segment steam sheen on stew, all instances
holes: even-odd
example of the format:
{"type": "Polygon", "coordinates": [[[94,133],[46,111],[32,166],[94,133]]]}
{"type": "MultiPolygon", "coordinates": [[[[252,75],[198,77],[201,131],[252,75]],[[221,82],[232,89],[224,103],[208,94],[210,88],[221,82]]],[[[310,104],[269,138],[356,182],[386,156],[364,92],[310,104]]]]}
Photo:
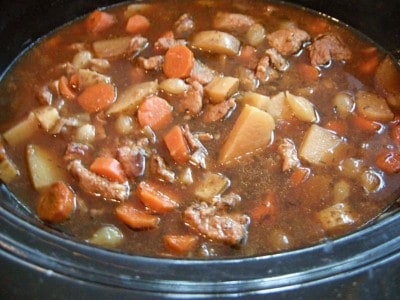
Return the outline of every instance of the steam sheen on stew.
{"type": "Polygon", "coordinates": [[[350,233],[377,217],[398,197],[400,173],[400,75],[395,63],[378,46],[339,23],[322,16],[294,6],[253,0],[222,0],[168,1],[126,4],[98,10],[67,25],[40,41],[24,54],[1,81],[0,148],[0,180],[45,223],[80,241],[136,255],[202,258],[254,256],[306,247],[350,233]]]}

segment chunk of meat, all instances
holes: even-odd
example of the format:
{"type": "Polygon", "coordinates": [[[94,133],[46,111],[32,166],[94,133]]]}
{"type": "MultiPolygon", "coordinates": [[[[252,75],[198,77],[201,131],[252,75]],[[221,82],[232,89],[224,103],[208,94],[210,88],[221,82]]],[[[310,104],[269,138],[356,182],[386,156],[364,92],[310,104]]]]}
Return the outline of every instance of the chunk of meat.
{"type": "Polygon", "coordinates": [[[40,104],[47,105],[51,105],[52,103],[53,95],[49,89],[47,85],[40,87],[36,92],[36,97],[38,100],[40,104]]]}
{"type": "Polygon", "coordinates": [[[113,182],[90,171],[84,166],[80,160],[72,160],[68,166],[68,170],[71,174],[78,182],[80,186],[83,190],[89,194],[97,196],[110,200],[124,201],[128,199],[130,190],[127,182],[123,183],[113,182]]]}
{"type": "Polygon", "coordinates": [[[228,112],[236,106],[235,98],[231,98],[227,100],[217,104],[208,104],[204,112],[203,117],[204,122],[214,122],[223,119],[228,113],[228,112]]]}
{"type": "Polygon", "coordinates": [[[231,245],[238,245],[246,240],[248,233],[247,227],[249,223],[249,219],[247,215],[243,215],[229,214],[225,212],[217,210],[215,206],[208,206],[208,203],[203,202],[200,204],[194,204],[188,207],[184,212],[184,222],[193,229],[210,239],[225,243],[231,245]]]}
{"type": "Polygon", "coordinates": [[[74,142],[70,142],[67,146],[64,156],[64,160],[66,161],[79,160],[83,160],[86,156],[90,149],[89,145],[81,143],[74,142]]]}
{"type": "Polygon", "coordinates": [[[166,34],[160,37],[154,44],[154,48],[159,51],[162,52],[164,52],[173,47],[181,45],[186,45],[186,40],[180,39],[175,39],[174,35],[172,32],[168,32],[171,34],[166,34]]]}
{"type": "Polygon", "coordinates": [[[289,66],[289,65],[288,61],[279,54],[276,49],[272,48],[268,49],[265,52],[266,55],[269,56],[271,64],[279,71],[286,71],[289,66]]]}
{"type": "Polygon", "coordinates": [[[197,60],[195,60],[194,63],[190,76],[190,81],[194,82],[195,81],[196,81],[203,85],[207,84],[212,81],[215,77],[216,76],[216,72],[210,68],[208,66],[197,60]]]}
{"type": "Polygon", "coordinates": [[[206,168],[206,158],[208,154],[207,150],[197,137],[193,134],[192,134],[188,125],[186,124],[183,129],[183,133],[190,149],[192,153],[189,160],[191,163],[202,168],[206,168]]]}
{"type": "Polygon", "coordinates": [[[263,83],[279,78],[279,74],[271,65],[271,61],[269,56],[263,56],[265,57],[261,58],[257,65],[256,70],[255,77],[261,82],[265,82],[263,83]]]}
{"type": "Polygon", "coordinates": [[[227,209],[232,208],[236,206],[240,203],[241,199],[240,195],[237,194],[233,192],[231,192],[227,194],[222,196],[218,195],[212,198],[211,203],[214,206],[218,209],[222,210],[223,209],[227,209]]]}
{"type": "Polygon", "coordinates": [[[194,116],[201,112],[201,110],[203,106],[203,87],[199,82],[195,81],[193,82],[192,82],[187,92],[178,100],[177,107],[177,111],[180,112],[186,112],[191,115],[194,116]]]}
{"type": "Polygon", "coordinates": [[[351,52],[341,40],[337,36],[330,34],[318,36],[311,46],[309,48],[309,53],[311,64],[314,66],[319,66],[329,64],[333,60],[347,60],[351,58],[351,52]]]}
{"type": "Polygon", "coordinates": [[[278,150],[279,153],[283,160],[283,164],[282,169],[284,171],[296,168],[300,166],[300,161],[297,154],[297,150],[295,144],[290,139],[286,138],[284,138],[283,143],[279,145],[278,150]]]}
{"type": "Polygon", "coordinates": [[[162,157],[158,155],[151,155],[150,160],[150,170],[152,174],[161,179],[171,183],[175,181],[175,173],[169,169],[167,167],[162,157]]]}
{"type": "Polygon", "coordinates": [[[132,38],[130,41],[129,47],[127,51],[128,54],[133,54],[133,56],[136,56],[148,46],[148,39],[139,35],[137,35],[133,37],[132,38]]]}
{"type": "Polygon", "coordinates": [[[291,55],[297,53],[301,48],[304,42],[310,40],[309,34],[303,30],[294,27],[292,28],[280,29],[268,35],[267,36],[268,43],[274,48],[282,55],[291,55]]]}
{"type": "Polygon", "coordinates": [[[214,28],[218,30],[236,33],[245,33],[255,22],[252,17],[242,14],[236,13],[232,13],[218,12],[214,18],[213,23],[214,28]]]}
{"type": "Polygon", "coordinates": [[[158,56],[153,56],[148,58],[140,57],[137,58],[138,63],[143,69],[148,70],[152,70],[156,71],[161,69],[164,61],[164,57],[161,55],[156,55],[158,56]]]}
{"type": "Polygon", "coordinates": [[[143,175],[145,170],[146,160],[145,151],[139,147],[135,145],[131,146],[123,146],[117,149],[116,159],[120,162],[125,173],[128,178],[134,178],[139,177],[143,175]]]}
{"type": "Polygon", "coordinates": [[[174,27],[175,25],[175,34],[176,34],[178,38],[186,38],[190,36],[194,29],[194,22],[192,18],[189,14],[185,13],[186,14],[181,15],[179,19],[175,22],[174,27]]]}

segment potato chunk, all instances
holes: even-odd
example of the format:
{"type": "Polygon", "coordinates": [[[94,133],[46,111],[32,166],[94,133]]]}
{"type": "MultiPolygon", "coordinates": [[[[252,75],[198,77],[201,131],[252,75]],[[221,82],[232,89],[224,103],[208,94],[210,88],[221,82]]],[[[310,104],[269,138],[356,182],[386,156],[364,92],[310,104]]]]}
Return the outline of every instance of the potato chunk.
{"type": "Polygon", "coordinates": [[[336,150],[339,149],[343,142],[339,137],[330,131],[321,127],[317,125],[313,124],[307,131],[300,147],[299,154],[300,158],[303,159],[312,164],[319,165],[324,165],[332,163],[335,155],[336,150]]]}
{"type": "Polygon", "coordinates": [[[207,173],[200,183],[196,188],[194,193],[197,198],[204,201],[210,201],[214,196],[222,194],[230,185],[230,181],[227,177],[222,174],[216,173],[207,173]]]}
{"type": "Polygon", "coordinates": [[[213,30],[208,31],[201,31],[195,35],[192,41],[192,46],[201,50],[219,54],[224,54],[232,56],[238,54],[240,46],[240,42],[237,38],[230,34],[221,31],[213,30]]]}
{"type": "Polygon", "coordinates": [[[300,96],[296,96],[291,94],[290,92],[286,91],[286,100],[288,104],[293,112],[296,118],[300,120],[300,121],[309,122],[316,122],[319,120],[318,119],[314,105],[307,99],[300,96]]]}
{"type": "Polygon", "coordinates": [[[293,113],[291,109],[286,100],[285,92],[281,92],[271,97],[270,100],[265,102],[265,110],[276,120],[289,120],[293,118],[293,113]]]}
{"type": "Polygon", "coordinates": [[[224,77],[217,77],[212,80],[205,88],[206,93],[209,97],[212,103],[216,104],[224,101],[238,91],[239,85],[239,79],[234,77],[226,76],[224,77]]]}
{"type": "Polygon", "coordinates": [[[3,135],[4,139],[12,146],[15,146],[20,143],[30,138],[35,132],[39,130],[40,123],[33,112],[31,112],[28,116],[13,127],[6,131],[3,135]]]}
{"type": "Polygon", "coordinates": [[[34,113],[37,118],[39,121],[40,125],[45,131],[49,132],[55,125],[60,119],[60,117],[59,113],[57,109],[51,106],[44,106],[35,110],[34,113]]]}
{"type": "Polygon", "coordinates": [[[337,229],[341,227],[355,223],[356,219],[348,204],[344,203],[338,203],[324,209],[317,213],[317,218],[321,223],[323,229],[327,231],[331,231],[337,229]]]}
{"type": "Polygon", "coordinates": [[[227,139],[221,149],[219,156],[219,163],[224,164],[240,157],[244,155],[266,147],[270,141],[272,133],[275,127],[275,122],[271,115],[253,106],[245,105],[227,139]]]}
{"type": "Polygon", "coordinates": [[[356,102],[357,112],[362,116],[372,121],[384,122],[391,121],[394,117],[393,113],[386,102],[386,100],[376,94],[364,91],[359,91],[356,95],[356,102]]]}
{"type": "Polygon", "coordinates": [[[243,93],[241,98],[241,102],[245,104],[247,104],[253,106],[262,110],[267,110],[268,104],[269,101],[270,103],[270,97],[254,92],[249,91],[243,93]]]}

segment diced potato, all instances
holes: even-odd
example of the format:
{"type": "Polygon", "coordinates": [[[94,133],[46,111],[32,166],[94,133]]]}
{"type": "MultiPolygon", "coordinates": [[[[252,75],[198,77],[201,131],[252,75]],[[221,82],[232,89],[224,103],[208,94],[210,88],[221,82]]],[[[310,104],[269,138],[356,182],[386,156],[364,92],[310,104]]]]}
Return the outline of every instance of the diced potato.
{"type": "Polygon", "coordinates": [[[4,146],[0,143],[0,180],[7,184],[8,183],[12,182],[16,177],[20,175],[20,173],[17,167],[13,162],[8,156],[6,153],[4,146]]]}
{"type": "Polygon", "coordinates": [[[272,133],[275,127],[275,123],[270,114],[255,107],[247,105],[245,105],[227,139],[221,149],[219,155],[219,162],[224,164],[245,155],[266,147],[270,141],[272,133]]]}
{"type": "Polygon", "coordinates": [[[362,173],[361,178],[361,182],[364,190],[368,193],[373,193],[378,191],[382,188],[384,183],[382,178],[378,173],[373,170],[366,170],[362,173]]]}
{"type": "Polygon", "coordinates": [[[285,92],[281,92],[271,97],[269,101],[265,103],[265,110],[276,120],[289,120],[292,118],[293,114],[286,100],[285,92]]]}
{"type": "Polygon", "coordinates": [[[394,114],[389,107],[385,99],[376,94],[364,91],[359,91],[356,95],[356,104],[357,112],[362,116],[369,120],[373,121],[384,122],[390,121],[394,118],[394,114]]]}
{"type": "Polygon", "coordinates": [[[123,232],[122,234],[121,230],[114,226],[110,225],[107,225],[102,227],[94,233],[92,237],[86,241],[92,244],[104,247],[110,247],[110,248],[118,246],[122,241],[124,237],[123,232]]]}
{"type": "Polygon", "coordinates": [[[81,143],[88,144],[92,143],[95,139],[96,135],[96,129],[94,125],[90,124],[84,124],[76,129],[74,137],[74,141],[81,143]]]}
{"type": "Polygon", "coordinates": [[[316,214],[317,218],[321,223],[324,230],[329,231],[335,230],[347,225],[350,225],[356,222],[356,217],[354,213],[351,209],[348,204],[344,203],[338,203],[331,206],[320,211],[316,214]]]}
{"type": "Polygon", "coordinates": [[[193,176],[191,168],[188,167],[180,172],[179,177],[180,182],[183,184],[188,185],[193,184],[194,180],[193,181],[193,176]]]}
{"type": "Polygon", "coordinates": [[[33,134],[39,130],[40,123],[32,111],[28,116],[13,127],[6,131],[3,135],[4,139],[10,144],[8,145],[15,146],[24,141],[28,140],[33,134]]]}
{"type": "Polygon", "coordinates": [[[36,117],[39,121],[40,125],[45,131],[49,132],[57,123],[60,119],[60,116],[58,111],[55,107],[49,106],[44,106],[34,110],[34,113],[36,117]]]}
{"type": "Polygon", "coordinates": [[[343,142],[339,137],[330,131],[321,127],[317,125],[313,124],[306,132],[303,140],[299,150],[299,155],[301,159],[303,159],[312,164],[319,165],[324,165],[331,164],[334,159],[336,150],[339,149],[343,142]]]}
{"type": "Polygon", "coordinates": [[[120,37],[102,40],[95,41],[93,44],[93,48],[95,53],[97,57],[102,58],[112,58],[128,54],[133,51],[132,44],[131,46],[132,37],[127,36],[125,37],[120,37]]]}
{"type": "Polygon", "coordinates": [[[181,94],[187,91],[189,87],[182,79],[174,78],[169,78],[162,81],[159,86],[160,89],[172,94],[181,94]]]}
{"type": "Polygon", "coordinates": [[[266,33],[265,29],[264,28],[261,24],[256,23],[252,25],[251,25],[247,32],[246,33],[246,38],[248,43],[252,46],[256,47],[264,40],[266,33]]]}
{"type": "Polygon", "coordinates": [[[66,176],[66,172],[59,162],[58,158],[53,152],[38,145],[31,145],[33,144],[27,146],[27,157],[28,167],[33,186],[38,191],[42,190],[50,185],[55,182],[60,181],[65,181],[66,176]]]}
{"type": "Polygon", "coordinates": [[[129,4],[124,13],[124,17],[127,18],[128,18],[136,14],[138,14],[142,13],[152,7],[150,4],[140,3],[137,3],[133,4],[129,4]]]}
{"type": "Polygon", "coordinates": [[[216,173],[207,173],[200,183],[196,188],[194,193],[197,198],[204,201],[210,201],[214,196],[222,194],[230,185],[230,181],[227,177],[222,174],[216,173]]]}
{"type": "Polygon", "coordinates": [[[225,54],[231,56],[236,55],[239,51],[240,46],[240,42],[237,38],[230,34],[224,32],[213,30],[207,31],[201,31],[195,35],[192,41],[192,46],[201,50],[219,54],[225,54]]]}
{"type": "Polygon", "coordinates": [[[363,161],[359,159],[351,158],[346,158],[340,163],[339,168],[341,174],[349,178],[355,179],[359,179],[361,175],[365,168],[363,161]]]}
{"type": "Polygon", "coordinates": [[[338,114],[340,118],[345,119],[350,113],[354,111],[355,103],[352,96],[350,94],[341,92],[337,94],[333,97],[332,102],[337,111],[338,114]]]}
{"type": "Polygon", "coordinates": [[[375,86],[377,90],[381,93],[386,96],[389,105],[394,108],[399,109],[400,107],[400,71],[396,67],[394,61],[388,55],[379,65],[376,71],[374,81],[375,79],[375,86]]]}
{"type": "Polygon", "coordinates": [[[239,85],[239,79],[234,77],[225,76],[223,77],[217,77],[212,80],[205,88],[205,92],[209,97],[212,103],[216,104],[224,101],[238,91],[239,85]]]}
{"type": "Polygon", "coordinates": [[[80,69],[85,68],[89,65],[90,61],[92,58],[92,54],[90,51],[84,50],[85,51],[81,51],[75,54],[72,61],[72,65],[77,69],[80,69]]]}
{"type": "Polygon", "coordinates": [[[333,190],[333,195],[334,201],[335,203],[339,203],[343,202],[349,198],[350,196],[351,191],[351,187],[349,183],[348,182],[344,180],[341,180],[335,184],[333,190]]]}
{"type": "Polygon", "coordinates": [[[268,102],[271,102],[270,97],[258,93],[252,92],[245,92],[242,94],[241,101],[244,105],[245,104],[253,106],[266,111],[268,106],[268,102]]]}
{"type": "Polygon", "coordinates": [[[296,118],[300,120],[300,121],[309,122],[317,122],[318,118],[314,105],[308,100],[307,99],[300,96],[296,96],[291,94],[290,92],[286,91],[286,100],[288,104],[292,110],[296,118]]]}
{"type": "Polygon", "coordinates": [[[115,121],[115,128],[118,133],[122,135],[126,135],[131,134],[134,130],[134,125],[132,117],[126,115],[120,114],[115,121]]]}
{"type": "Polygon", "coordinates": [[[158,81],[149,81],[146,82],[135,84],[129,87],[119,95],[116,101],[111,106],[107,111],[107,114],[123,113],[128,114],[136,112],[139,105],[144,99],[145,97],[156,93],[158,89],[158,81]]]}
{"type": "Polygon", "coordinates": [[[78,72],[80,88],[83,89],[86,87],[90,86],[95,84],[104,82],[105,83],[111,83],[111,79],[110,77],[94,71],[87,69],[79,69],[78,72]]]}

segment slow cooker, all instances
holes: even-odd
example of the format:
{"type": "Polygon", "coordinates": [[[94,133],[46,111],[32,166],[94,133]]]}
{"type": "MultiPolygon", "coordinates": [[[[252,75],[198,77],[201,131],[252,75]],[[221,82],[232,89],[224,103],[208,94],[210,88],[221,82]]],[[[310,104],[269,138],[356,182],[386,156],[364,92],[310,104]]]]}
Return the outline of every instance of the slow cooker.
{"type": "MultiPolygon", "coordinates": [[[[27,208],[8,192],[5,186],[0,186],[0,299],[136,299],[179,298],[197,299],[208,298],[301,299],[393,299],[400,298],[400,209],[397,203],[376,220],[356,232],[341,238],[308,248],[277,254],[239,259],[188,260],[132,256],[117,252],[93,247],[76,241],[40,223],[27,208]]],[[[5,72],[14,59],[38,39],[55,28],[100,6],[111,5],[116,1],[98,0],[91,1],[77,0],[69,1],[20,0],[3,3],[0,13],[0,39],[2,43],[2,53],[0,59],[0,72],[5,72]]],[[[363,33],[387,50],[396,61],[400,63],[400,28],[399,24],[400,6],[397,0],[367,1],[348,0],[344,1],[297,0],[292,2],[320,12],[345,23],[363,33]]]]}

